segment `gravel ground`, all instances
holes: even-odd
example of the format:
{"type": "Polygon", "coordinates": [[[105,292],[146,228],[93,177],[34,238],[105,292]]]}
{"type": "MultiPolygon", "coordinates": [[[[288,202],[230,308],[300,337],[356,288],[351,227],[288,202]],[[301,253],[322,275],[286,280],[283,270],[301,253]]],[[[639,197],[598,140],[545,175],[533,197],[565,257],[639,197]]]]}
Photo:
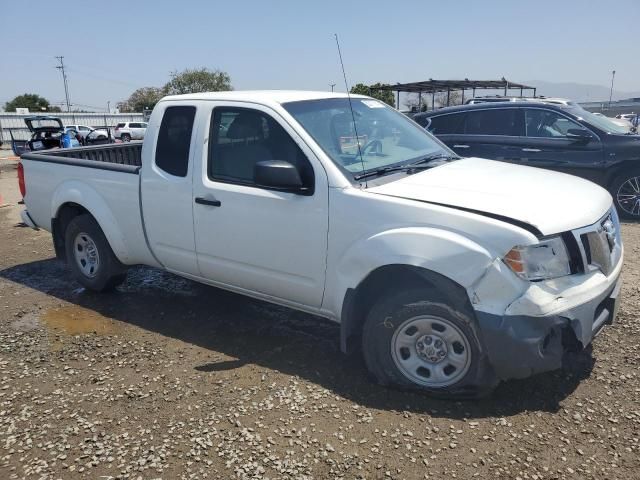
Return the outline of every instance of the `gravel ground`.
{"type": "Polygon", "coordinates": [[[160,479],[333,478],[412,479],[416,478],[601,479],[640,479],[638,339],[640,225],[626,224],[622,227],[626,246],[625,281],[618,323],[604,330],[591,349],[573,357],[562,370],[500,385],[492,397],[479,401],[456,402],[430,399],[422,395],[385,389],[369,382],[360,358],[339,353],[337,326],[311,316],[228,293],[147,268],[132,269],[127,282],[114,293],[98,295],[83,291],[54,258],[49,234],[20,226],[15,163],[0,159],[0,192],[9,206],[0,207],[0,478],[49,479],[160,479]]]}

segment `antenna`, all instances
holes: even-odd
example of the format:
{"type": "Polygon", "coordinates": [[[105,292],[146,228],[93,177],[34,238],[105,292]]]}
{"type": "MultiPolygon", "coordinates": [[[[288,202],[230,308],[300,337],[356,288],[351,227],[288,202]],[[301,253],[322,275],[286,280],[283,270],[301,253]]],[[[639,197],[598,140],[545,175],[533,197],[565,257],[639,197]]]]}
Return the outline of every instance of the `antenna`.
{"type": "MultiPolygon", "coordinates": [[[[349,88],[344,67],[340,46],[337,34],[334,34],[336,42],[343,75],[345,86],[352,118],[353,126],[356,138],[356,143],[361,164],[362,168],[362,172],[364,175],[365,170],[363,158],[360,143],[359,135],[358,134],[354,111],[352,105],[349,88]]],[[[365,177],[365,187],[369,187],[368,186],[367,182],[365,177]]]]}

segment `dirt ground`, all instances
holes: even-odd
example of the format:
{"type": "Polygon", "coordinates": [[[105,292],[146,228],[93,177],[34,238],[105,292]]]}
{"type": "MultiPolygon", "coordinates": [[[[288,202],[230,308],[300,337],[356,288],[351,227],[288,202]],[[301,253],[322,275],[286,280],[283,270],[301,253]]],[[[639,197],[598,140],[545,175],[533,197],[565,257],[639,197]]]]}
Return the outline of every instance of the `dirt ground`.
{"type": "Polygon", "coordinates": [[[20,225],[15,162],[0,158],[0,193],[8,206],[0,207],[0,478],[59,479],[315,478],[428,479],[470,478],[541,479],[639,479],[640,378],[639,374],[640,224],[624,224],[623,233],[626,249],[622,303],[617,324],[604,330],[590,350],[576,356],[564,369],[525,380],[503,383],[488,400],[459,402],[434,400],[418,394],[389,390],[370,383],[360,357],[340,354],[338,326],[321,319],[198,284],[148,268],[132,268],[127,282],[114,293],[97,295],[83,290],[54,257],[49,234],[20,225]]]}

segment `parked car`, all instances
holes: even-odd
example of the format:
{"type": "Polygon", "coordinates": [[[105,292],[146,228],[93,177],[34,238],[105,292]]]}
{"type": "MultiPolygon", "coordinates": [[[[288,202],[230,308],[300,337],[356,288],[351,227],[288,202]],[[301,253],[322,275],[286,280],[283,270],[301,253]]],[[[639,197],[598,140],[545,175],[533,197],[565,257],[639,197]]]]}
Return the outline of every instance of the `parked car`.
{"type": "Polygon", "coordinates": [[[114,137],[123,141],[124,142],[128,142],[132,140],[140,140],[144,139],[145,134],[148,123],[144,122],[124,122],[117,124],[114,133],[114,137]]]}
{"type": "Polygon", "coordinates": [[[91,127],[84,125],[68,125],[64,128],[69,129],[76,131],[79,134],[81,143],[86,144],[87,142],[87,138],[89,138],[91,144],[97,140],[107,140],[109,136],[109,132],[105,129],[95,129],[91,127]]]}
{"type": "Polygon", "coordinates": [[[13,137],[13,133],[10,131],[12,142],[12,149],[15,155],[20,155],[27,151],[35,151],[46,150],[54,148],[69,148],[81,146],[75,134],[69,134],[64,127],[60,118],[49,116],[31,116],[24,119],[25,123],[31,134],[30,140],[18,140],[13,137]]]}
{"type": "Polygon", "coordinates": [[[590,180],[608,189],[613,196],[619,213],[626,218],[640,219],[640,136],[631,133],[628,127],[617,126],[608,118],[594,115],[579,107],[527,102],[497,103],[451,107],[415,115],[414,120],[436,136],[460,155],[493,159],[522,165],[546,168],[576,175],[590,180]]]}
{"type": "Polygon", "coordinates": [[[339,321],[343,351],[360,343],[368,369],[380,383],[452,395],[469,395],[488,391],[499,381],[558,368],[566,349],[587,347],[603,326],[615,320],[623,252],[618,218],[607,190],[574,176],[476,158],[462,159],[410,119],[381,102],[365,96],[322,92],[246,92],[230,91],[166,97],[156,105],[150,119],[152,135],[142,143],[88,147],[66,151],[24,154],[20,176],[26,207],[21,216],[26,225],[52,231],[56,255],[67,262],[76,279],[89,290],[108,291],[124,281],[128,266],[142,264],[164,269],[187,278],[339,321]]]}
{"type": "Polygon", "coordinates": [[[632,113],[628,114],[619,114],[614,118],[620,119],[627,120],[631,122],[637,115],[636,113],[632,113]]]}

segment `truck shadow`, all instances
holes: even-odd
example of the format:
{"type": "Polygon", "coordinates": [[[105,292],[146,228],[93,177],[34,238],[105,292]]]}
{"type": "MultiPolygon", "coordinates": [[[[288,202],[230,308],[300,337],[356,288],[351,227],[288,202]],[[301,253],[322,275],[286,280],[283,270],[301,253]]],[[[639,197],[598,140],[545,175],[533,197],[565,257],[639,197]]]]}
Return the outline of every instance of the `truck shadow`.
{"type": "Polygon", "coordinates": [[[300,377],[364,406],[376,409],[406,411],[450,418],[475,418],[508,416],[525,411],[557,412],[561,401],[573,392],[582,380],[590,375],[594,362],[590,349],[573,356],[571,362],[561,370],[501,384],[491,397],[479,400],[459,401],[433,399],[419,393],[398,391],[376,385],[367,378],[365,366],[359,354],[345,355],[339,351],[339,326],[324,319],[189,281],[165,272],[145,267],[132,267],[127,282],[112,293],[97,294],[86,291],[75,282],[61,262],[51,259],[19,265],[0,271],[0,277],[39,291],[75,305],[97,312],[103,316],[232,357],[236,360],[190,365],[193,369],[206,374],[235,369],[248,363],[300,377]]]}

